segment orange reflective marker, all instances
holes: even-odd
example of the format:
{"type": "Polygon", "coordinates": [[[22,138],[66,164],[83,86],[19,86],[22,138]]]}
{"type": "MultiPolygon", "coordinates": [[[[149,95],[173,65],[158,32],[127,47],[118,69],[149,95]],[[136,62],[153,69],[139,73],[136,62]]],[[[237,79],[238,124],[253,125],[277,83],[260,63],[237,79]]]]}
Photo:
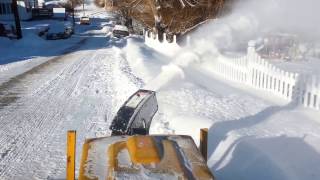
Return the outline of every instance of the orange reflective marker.
{"type": "Polygon", "coordinates": [[[66,180],[75,180],[75,161],[76,143],[76,131],[74,130],[69,130],[67,134],[67,169],[66,180]]]}

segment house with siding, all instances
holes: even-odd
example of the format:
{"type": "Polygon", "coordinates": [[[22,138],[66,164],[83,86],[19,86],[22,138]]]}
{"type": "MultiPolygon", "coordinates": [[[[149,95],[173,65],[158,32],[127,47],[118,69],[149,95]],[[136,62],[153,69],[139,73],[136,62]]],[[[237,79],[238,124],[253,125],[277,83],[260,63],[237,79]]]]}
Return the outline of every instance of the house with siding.
{"type": "MultiPolygon", "coordinates": [[[[0,21],[10,21],[14,20],[14,15],[12,9],[12,0],[0,0],[0,21]]],[[[27,20],[32,18],[32,2],[29,0],[17,0],[19,16],[20,16],[20,20],[27,20]]]]}

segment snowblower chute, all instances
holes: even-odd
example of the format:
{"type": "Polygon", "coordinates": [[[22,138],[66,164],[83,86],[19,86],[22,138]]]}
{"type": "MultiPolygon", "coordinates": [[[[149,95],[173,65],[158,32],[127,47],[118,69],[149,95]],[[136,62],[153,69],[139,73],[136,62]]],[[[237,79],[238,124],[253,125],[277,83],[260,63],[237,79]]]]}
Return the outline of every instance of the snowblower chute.
{"type": "Polygon", "coordinates": [[[122,106],[117,113],[117,114],[113,120],[109,130],[112,130],[112,135],[132,135],[136,134],[145,135],[149,134],[149,130],[153,116],[154,116],[158,109],[158,106],[156,97],[156,93],[153,91],[140,89],[135,93],[131,96],[129,98],[122,106]]]}

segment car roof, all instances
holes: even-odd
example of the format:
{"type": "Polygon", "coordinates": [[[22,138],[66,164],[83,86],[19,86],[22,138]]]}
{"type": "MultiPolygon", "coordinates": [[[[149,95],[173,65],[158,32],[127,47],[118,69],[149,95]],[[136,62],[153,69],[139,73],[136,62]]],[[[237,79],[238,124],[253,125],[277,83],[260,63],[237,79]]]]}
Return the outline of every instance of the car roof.
{"type": "Polygon", "coordinates": [[[116,26],[112,29],[115,30],[124,31],[128,31],[128,28],[126,26],[120,25],[114,25],[116,26]]]}
{"type": "Polygon", "coordinates": [[[48,32],[51,33],[57,33],[64,32],[66,27],[64,24],[60,23],[52,25],[50,25],[49,30],[48,32]]]}

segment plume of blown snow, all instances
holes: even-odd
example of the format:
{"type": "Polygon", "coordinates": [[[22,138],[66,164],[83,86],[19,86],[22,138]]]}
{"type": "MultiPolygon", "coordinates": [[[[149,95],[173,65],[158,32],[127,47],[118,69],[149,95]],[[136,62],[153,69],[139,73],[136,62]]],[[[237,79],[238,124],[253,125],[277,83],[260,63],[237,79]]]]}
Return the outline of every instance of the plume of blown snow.
{"type": "Polygon", "coordinates": [[[174,81],[179,81],[185,77],[184,73],[181,67],[180,67],[173,63],[169,63],[171,64],[166,65],[161,68],[161,73],[157,76],[144,87],[144,89],[147,89],[157,91],[165,88],[172,85],[174,81]]]}
{"type": "Polygon", "coordinates": [[[206,46],[210,46],[215,47],[220,51],[234,49],[246,50],[246,43],[250,40],[257,39],[264,34],[269,33],[284,33],[297,35],[300,40],[307,41],[320,41],[320,11],[318,10],[320,6],[320,0],[258,0],[247,0],[245,1],[238,1],[233,6],[231,13],[219,19],[215,20],[200,28],[191,35],[191,49],[199,49],[204,48],[208,49],[206,46]],[[202,48],[196,47],[202,44],[207,44],[204,46],[199,46],[202,48]],[[199,43],[199,41],[203,41],[206,43],[199,43]]]}

